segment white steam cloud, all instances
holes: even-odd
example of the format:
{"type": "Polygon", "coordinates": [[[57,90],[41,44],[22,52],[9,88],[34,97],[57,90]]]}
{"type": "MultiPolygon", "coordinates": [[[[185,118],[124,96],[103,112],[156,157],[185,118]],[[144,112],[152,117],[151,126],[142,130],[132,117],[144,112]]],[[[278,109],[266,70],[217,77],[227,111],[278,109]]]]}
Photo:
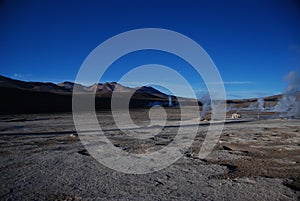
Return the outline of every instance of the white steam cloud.
{"type": "Polygon", "coordinates": [[[300,90],[300,78],[297,73],[298,72],[292,71],[286,77],[285,75],[285,80],[287,80],[288,84],[288,86],[285,91],[282,97],[276,106],[275,105],[274,111],[281,113],[282,118],[283,117],[296,117],[300,116],[300,100],[298,99],[297,98],[297,94],[300,90]]]}

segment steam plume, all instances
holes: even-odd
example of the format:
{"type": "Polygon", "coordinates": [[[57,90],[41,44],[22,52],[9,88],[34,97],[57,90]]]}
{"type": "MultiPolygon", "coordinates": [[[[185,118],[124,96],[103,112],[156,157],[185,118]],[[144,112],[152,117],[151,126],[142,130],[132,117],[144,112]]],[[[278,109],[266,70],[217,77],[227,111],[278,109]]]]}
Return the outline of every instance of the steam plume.
{"type": "Polygon", "coordinates": [[[201,119],[202,118],[205,118],[206,113],[210,108],[211,110],[211,102],[210,97],[209,95],[205,95],[201,97],[200,100],[202,104],[202,110],[200,114],[201,119]]]}
{"type": "Polygon", "coordinates": [[[257,117],[259,120],[261,112],[264,111],[264,98],[259,98],[257,99],[258,105],[258,117],[257,117]]]}
{"type": "Polygon", "coordinates": [[[287,80],[288,84],[288,86],[285,91],[282,97],[274,109],[276,112],[280,112],[282,117],[292,117],[299,116],[300,114],[300,103],[298,99],[297,101],[297,92],[299,92],[300,88],[300,79],[296,72],[295,71],[291,71],[286,77],[285,75],[285,80],[287,80]]]}
{"type": "Polygon", "coordinates": [[[168,106],[171,107],[172,105],[172,98],[169,94],[168,99],[168,106]]]}

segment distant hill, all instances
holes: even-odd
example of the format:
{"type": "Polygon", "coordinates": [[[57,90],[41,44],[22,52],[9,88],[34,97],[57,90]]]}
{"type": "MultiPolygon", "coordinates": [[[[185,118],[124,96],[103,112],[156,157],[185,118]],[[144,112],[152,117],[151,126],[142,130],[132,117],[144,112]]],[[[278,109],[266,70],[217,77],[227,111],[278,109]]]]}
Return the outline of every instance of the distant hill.
{"type": "MultiPolygon", "coordinates": [[[[251,98],[249,99],[237,99],[227,100],[227,103],[231,103],[235,104],[249,102],[256,102],[258,98],[251,98]]],[[[277,102],[282,98],[283,94],[279,94],[271,96],[263,97],[264,101],[273,102],[277,102]]],[[[298,100],[300,100],[300,92],[297,92],[296,95],[298,100]]]]}
{"type": "MultiPolygon", "coordinates": [[[[53,112],[71,112],[72,106],[72,92],[75,85],[79,94],[91,93],[96,91],[96,110],[109,110],[110,108],[111,97],[113,92],[118,94],[118,97],[122,98],[125,93],[133,93],[130,103],[130,107],[135,108],[147,107],[154,102],[164,105],[168,105],[169,101],[167,95],[149,86],[144,86],[137,88],[132,88],[121,85],[115,82],[100,83],[87,86],[70,82],[65,82],[57,84],[46,82],[27,82],[13,79],[2,76],[0,76],[0,91],[1,95],[0,114],[21,113],[30,113],[53,112]]],[[[176,98],[172,96],[172,101],[176,103],[176,98]]]]}
{"type": "Polygon", "coordinates": [[[109,82],[96,84],[96,83],[90,86],[86,86],[67,81],[62,83],[56,84],[48,82],[27,82],[13,79],[5,77],[0,75],[0,88],[11,88],[29,91],[40,92],[45,92],[63,94],[71,94],[73,90],[74,86],[76,86],[77,92],[92,92],[96,91],[96,94],[100,96],[106,94],[110,94],[113,92],[126,93],[130,93],[134,92],[138,93],[151,95],[162,98],[167,98],[167,95],[153,88],[148,86],[144,86],[136,88],[132,88],[121,85],[115,82],[109,82]]]}
{"type": "MultiPolygon", "coordinates": [[[[96,110],[110,110],[111,104],[111,97],[113,93],[117,93],[116,97],[121,99],[124,95],[133,94],[130,101],[130,108],[146,108],[158,104],[165,106],[169,106],[169,95],[163,93],[156,89],[149,86],[144,86],[136,88],[127,87],[115,82],[97,83],[90,86],[86,86],[70,82],[64,82],[57,84],[46,82],[27,82],[13,79],[2,76],[0,76],[0,91],[1,95],[0,114],[38,113],[61,112],[72,112],[72,96],[73,88],[76,87],[76,92],[81,95],[88,93],[96,92],[95,105],[96,110]]],[[[228,104],[247,107],[250,103],[258,101],[256,97],[251,99],[227,100],[228,104]]],[[[282,95],[279,94],[274,96],[264,97],[264,100],[267,105],[274,105],[281,99],[282,95]]],[[[172,105],[177,105],[177,99],[175,96],[171,96],[172,105]]],[[[187,105],[197,100],[185,98],[184,100],[187,105]]],[[[300,92],[298,92],[298,100],[300,100],[300,92]]],[[[201,101],[197,103],[201,106],[201,101]]]]}

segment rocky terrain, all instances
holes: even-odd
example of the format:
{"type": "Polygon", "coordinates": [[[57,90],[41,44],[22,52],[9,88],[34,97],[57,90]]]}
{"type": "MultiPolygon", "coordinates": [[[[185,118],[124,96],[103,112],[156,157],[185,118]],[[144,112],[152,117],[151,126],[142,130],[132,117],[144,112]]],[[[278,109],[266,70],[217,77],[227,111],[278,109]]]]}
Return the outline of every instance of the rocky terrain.
{"type": "MultiPolygon", "coordinates": [[[[62,113],[58,114],[43,114],[5,115],[0,116],[0,161],[1,179],[0,200],[171,200],[300,200],[300,119],[267,118],[255,119],[255,114],[242,113],[242,119],[250,115],[247,121],[238,121],[225,124],[223,131],[218,143],[210,155],[205,159],[200,159],[196,157],[208,127],[208,123],[189,125],[189,129],[199,125],[198,133],[192,147],[176,162],[163,170],[149,174],[134,175],[121,173],[110,169],[99,163],[87,152],[79,139],[74,126],[71,113],[62,113]]],[[[127,134],[116,130],[110,112],[98,112],[98,119],[101,126],[107,130],[106,135],[111,138],[115,146],[128,152],[143,153],[145,148],[153,147],[160,148],[169,143],[179,127],[173,126],[167,127],[157,136],[148,140],[146,145],[121,140],[127,134]]],[[[147,125],[147,110],[136,110],[132,112],[132,117],[137,125],[147,125]]],[[[168,122],[177,121],[180,114],[176,108],[167,108],[168,122]]],[[[263,117],[269,117],[267,113],[263,117]]]]}

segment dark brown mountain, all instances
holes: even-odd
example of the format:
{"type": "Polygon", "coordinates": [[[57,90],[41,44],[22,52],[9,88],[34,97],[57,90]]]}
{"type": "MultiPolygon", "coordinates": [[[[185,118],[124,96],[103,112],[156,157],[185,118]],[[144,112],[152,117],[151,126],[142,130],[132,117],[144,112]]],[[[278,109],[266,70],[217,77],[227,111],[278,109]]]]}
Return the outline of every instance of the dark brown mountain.
{"type": "MultiPolygon", "coordinates": [[[[129,94],[133,94],[131,98],[130,105],[131,108],[146,108],[154,104],[160,104],[167,107],[169,104],[168,96],[160,91],[148,86],[144,86],[137,88],[132,88],[121,85],[115,82],[100,83],[87,86],[70,82],[65,82],[57,84],[46,82],[26,82],[9,78],[0,75],[0,91],[1,97],[0,114],[40,113],[59,112],[72,112],[72,92],[75,85],[79,95],[89,94],[96,91],[95,106],[96,110],[110,110],[111,98],[112,94],[116,92],[116,97],[122,101],[122,97],[129,94]]],[[[246,105],[252,102],[256,102],[258,98],[251,98],[253,99],[231,100],[227,100],[228,104],[246,105]]],[[[276,104],[282,96],[281,94],[272,96],[266,97],[263,99],[272,105],[276,104]]],[[[185,104],[196,101],[187,98],[185,100],[185,104]]],[[[177,101],[176,97],[172,96],[172,102],[174,106],[177,101]]],[[[298,92],[298,99],[300,99],[300,92],[298,92]]],[[[198,102],[200,106],[202,104],[198,102]]]]}
{"type": "MultiPolygon", "coordinates": [[[[0,75],[0,91],[1,95],[0,114],[21,113],[33,113],[56,112],[71,112],[72,104],[72,95],[73,87],[76,86],[77,92],[82,95],[96,91],[96,110],[110,110],[110,99],[113,92],[118,94],[119,98],[129,93],[133,93],[130,103],[130,107],[134,108],[147,107],[152,102],[159,102],[163,105],[168,105],[168,95],[165,94],[151,87],[146,86],[138,88],[132,88],[121,85],[115,82],[112,82],[100,84],[94,84],[90,86],[86,86],[69,82],[65,82],[57,84],[46,82],[26,82],[9,78],[0,75]]],[[[175,96],[172,101],[176,101],[175,96]]]]}
{"type": "Polygon", "coordinates": [[[68,90],[65,88],[49,82],[26,82],[9,78],[2,76],[0,76],[0,87],[3,88],[11,88],[23,90],[33,91],[48,92],[63,93],[70,92],[70,90],[68,90]]]}

